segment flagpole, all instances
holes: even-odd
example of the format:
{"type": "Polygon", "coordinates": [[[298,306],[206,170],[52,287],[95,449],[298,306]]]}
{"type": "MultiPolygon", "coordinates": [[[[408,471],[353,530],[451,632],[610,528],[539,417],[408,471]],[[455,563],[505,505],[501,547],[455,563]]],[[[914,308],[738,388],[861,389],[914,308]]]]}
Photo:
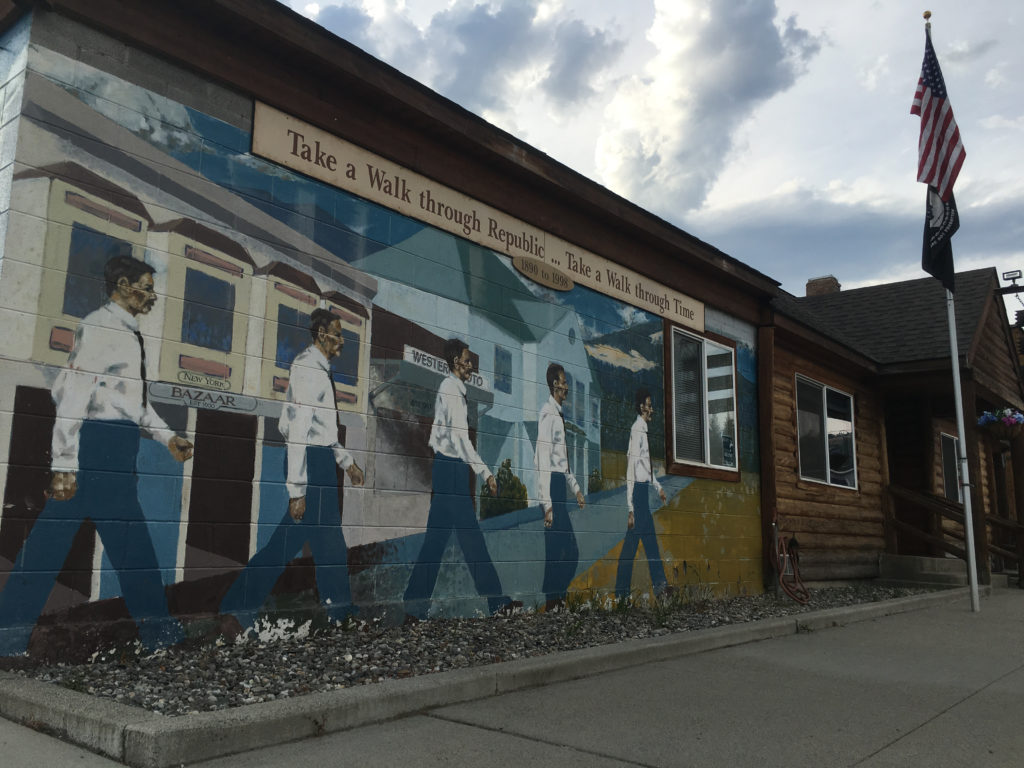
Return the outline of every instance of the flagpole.
{"type": "Polygon", "coordinates": [[[959,445],[960,478],[964,509],[965,545],[967,560],[972,612],[980,612],[980,608],[973,523],[971,491],[966,453],[966,438],[960,377],[960,372],[953,293],[946,288],[946,298],[955,405],[959,445]]]}
{"type": "Polygon", "coordinates": [[[960,481],[964,511],[965,543],[972,611],[980,612],[971,492],[966,449],[967,434],[965,430],[953,292],[955,277],[951,239],[959,227],[959,219],[953,194],[953,187],[965,155],[958,128],[948,101],[945,84],[931,41],[931,11],[924,11],[926,37],[925,52],[921,73],[910,112],[921,117],[919,145],[918,181],[929,184],[922,254],[922,268],[942,283],[946,291],[948,325],[955,408],[958,432],[960,481]]]}

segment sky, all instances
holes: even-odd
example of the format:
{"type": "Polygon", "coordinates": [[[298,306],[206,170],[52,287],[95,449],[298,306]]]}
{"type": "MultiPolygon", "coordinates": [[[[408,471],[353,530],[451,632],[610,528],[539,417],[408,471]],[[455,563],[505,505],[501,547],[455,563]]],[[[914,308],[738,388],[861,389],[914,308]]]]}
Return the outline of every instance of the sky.
{"type": "MultiPolygon", "coordinates": [[[[885,0],[501,0],[287,0],[294,10],[585,176],[780,282],[783,289],[802,297],[807,279],[833,274],[845,289],[926,276],[919,266],[927,187],[916,180],[919,119],[908,112],[922,65],[925,36],[923,10],[932,10],[932,38],[967,154],[955,190],[962,226],[952,240],[957,271],[991,266],[1001,272],[1024,268],[1024,83],[1013,78],[1024,69],[1024,6],[1015,0],[885,0]]],[[[1024,305],[1011,295],[1006,302],[1010,313],[1024,305]]]]}

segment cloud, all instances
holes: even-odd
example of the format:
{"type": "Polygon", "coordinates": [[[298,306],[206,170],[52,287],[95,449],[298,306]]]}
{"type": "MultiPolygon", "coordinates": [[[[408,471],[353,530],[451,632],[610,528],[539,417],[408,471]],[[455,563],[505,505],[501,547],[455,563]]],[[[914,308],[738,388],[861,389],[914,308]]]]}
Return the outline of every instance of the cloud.
{"type": "Polygon", "coordinates": [[[325,7],[319,7],[316,19],[319,24],[329,31],[365,50],[372,50],[376,44],[374,38],[370,33],[373,19],[359,8],[345,5],[332,5],[325,7]]]}
{"type": "Polygon", "coordinates": [[[941,61],[959,65],[972,62],[981,58],[991,50],[997,47],[999,43],[993,38],[969,43],[961,41],[953,43],[940,56],[941,61]]]}
{"type": "Polygon", "coordinates": [[[871,66],[862,70],[859,79],[864,88],[869,91],[875,91],[881,81],[883,83],[888,80],[891,74],[888,64],[889,60],[888,54],[882,54],[873,62],[871,66]]]}
{"type": "Polygon", "coordinates": [[[665,213],[696,208],[702,203],[728,156],[737,130],[759,105],[792,85],[821,47],[821,39],[800,28],[792,16],[777,24],[774,2],[718,3],[707,0],[682,4],[676,0],[657,0],[655,18],[647,37],[658,51],[641,74],[624,80],[605,111],[606,127],[598,139],[597,164],[601,180],[619,193],[655,211],[665,213]]]}
{"type": "Polygon", "coordinates": [[[358,46],[477,114],[507,111],[517,91],[537,87],[558,108],[570,107],[597,95],[592,82],[620,56],[625,43],[569,14],[534,0],[479,3],[474,0],[462,0],[429,15],[427,22],[417,27],[399,5],[385,4],[371,12],[354,0],[345,4],[322,7],[315,19],[328,30],[358,46]]]}
{"type": "Polygon", "coordinates": [[[625,351],[606,344],[598,344],[596,345],[586,345],[587,352],[593,357],[609,364],[623,367],[635,372],[656,368],[656,363],[645,358],[636,350],[625,351]]]}
{"type": "Polygon", "coordinates": [[[1008,118],[1001,115],[993,115],[977,121],[980,126],[989,130],[993,130],[1006,129],[1016,131],[1024,131],[1024,115],[1013,118],[1008,118]]]}
{"type": "MultiPolygon", "coordinates": [[[[803,189],[778,198],[739,206],[724,212],[705,212],[690,217],[685,226],[688,231],[781,283],[783,289],[802,297],[807,279],[827,272],[836,276],[845,288],[924,276],[920,263],[924,205],[923,193],[919,209],[892,206],[878,207],[865,202],[845,203],[819,197],[803,189]]],[[[1024,266],[1024,223],[1016,213],[1024,206],[1024,190],[1017,188],[1016,193],[987,199],[983,207],[973,208],[960,204],[961,228],[952,241],[957,270],[993,265],[1002,270],[1024,266]]],[[[979,188],[963,196],[963,200],[987,195],[987,189],[979,188]]]]}
{"type": "Polygon", "coordinates": [[[622,304],[615,309],[622,319],[625,327],[627,327],[649,321],[650,317],[647,312],[636,307],[628,305],[622,304]]]}
{"type": "Polygon", "coordinates": [[[555,54],[548,67],[547,74],[541,84],[542,89],[554,100],[564,105],[571,105],[597,94],[590,82],[594,75],[620,55],[625,46],[624,41],[611,39],[602,31],[588,27],[577,18],[558,24],[554,32],[555,54]]]}

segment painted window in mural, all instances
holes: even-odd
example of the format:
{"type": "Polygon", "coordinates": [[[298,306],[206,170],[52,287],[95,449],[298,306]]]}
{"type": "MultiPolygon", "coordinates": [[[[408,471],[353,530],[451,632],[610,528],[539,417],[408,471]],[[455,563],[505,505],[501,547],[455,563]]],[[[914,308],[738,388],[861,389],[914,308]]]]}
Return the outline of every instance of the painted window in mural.
{"type": "Polygon", "coordinates": [[[195,269],[188,269],[186,273],[184,308],[182,318],[182,340],[193,345],[223,352],[230,352],[232,347],[232,333],[235,302],[235,285],[195,269]]]}
{"type": "Polygon", "coordinates": [[[275,364],[278,368],[289,370],[294,359],[308,344],[309,334],[310,315],[290,306],[281,303],[278,307],[278,327],[275,364]]]}
{"type": "Polygon", "coordinates": [[[857,488],[856,478],[853,423],[853,401],[850,395],[802,377],[796,377],[797,395],[798,445],[800,472],[802,478],[844,487],[857,488]]]}
{"type": "Polygon", "coordinates": [[[672,340],[673,449],[676,460],[719,468],[734,469],[738,467],[736,445],[735,356],[732,348],[673,328],[672,340]]]}
{"type": "MultiPolygon", "coordinates": [[[[278,331],[275,364],[278,368],[288,370],[296,356],[309,345],[309,334],[310,314],[281,303],[278,307],[278,331]]],[[[335,382],[349,386],[356,386],[358,379],[358,368],[360,356],[360,338],[357,333],[343,327],[342,334],[344,345],[339,355],[330,361],[331,375],[335,382]]]]}
{"type": "Polygon", "coordinates": [[[79,223],[73,223],[63,303],[63,314],[81,318],[104,305],[107,300],[103,278],[104,265],[113,257],[120,255],[131,255],[131,245],[127,242],[99,232],[79,223]]]}
{"type": "Polygon", "coordinates": [[[495,390],[508,394],[512,394],[512,358],[511,351],[500,346],[496,345],[494,352],[494,386],[495,390]]]}
{"type": "Polygon", "coordinates": [[[349,386],[356,386],[358,377],[358,367],[360,355],[360,338],[357,333],[346,328],[342,328],[342,336],[344,345],[339,355],[331,360],[331,370],[334,381],[349,386]]]}
{"type": "Polygon", "coordinates": [[[566,421],[575,422],[575,415],[574,404],[575,400],[574,393],[574,381],[573,376],[567,372],[565,374],[567,390],[564,402],[562,404],[562,413],[563,417],[566,421]]]}

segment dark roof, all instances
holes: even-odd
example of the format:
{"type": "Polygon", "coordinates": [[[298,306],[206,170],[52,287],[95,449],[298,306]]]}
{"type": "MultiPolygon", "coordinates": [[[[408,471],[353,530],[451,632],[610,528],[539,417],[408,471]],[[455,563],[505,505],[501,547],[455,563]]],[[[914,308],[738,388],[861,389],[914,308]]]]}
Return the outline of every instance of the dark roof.
{"type": "Polygon", "coordinates": [[[312,293],[318,297],[321,297],[321,290],[313,277],[298,268],[284,262],[274,261],[254,270],[255,275],[267,275],[281,279],[312,293]]]}
{"type": "Polygon", "coordinates": [[[246,249],[238,243],[225,235],[191,219],[185,218],[179,218],[174,220],[154,225],[150,230],[154,232],[174,232],[219,250],[228,255],[253,267],[256,266],[246,249]]]}
{"type": "Polygon", "coordinates": [[[38,178],[59,179],[76,186],[142,218],[151,226],[153,221],[144,205],[135,194],[73,161],[65,161],[39,168],[28,168],[13,175],[15,180],[38,178]]]}
{"type": "MultiPolygon", "coordinates": [[[[782,292],[771,302],[777,311],[826,335],[881,365],[949,358],[949,338],[945,291],[937,279],[927,277],[918,279],[801,298],[782,292]]],[[[968,352],[982,320],[986,304],[998,282],[994,267],[957,273],[955,300],[958,352],[962,356],[968,352]]]]}

